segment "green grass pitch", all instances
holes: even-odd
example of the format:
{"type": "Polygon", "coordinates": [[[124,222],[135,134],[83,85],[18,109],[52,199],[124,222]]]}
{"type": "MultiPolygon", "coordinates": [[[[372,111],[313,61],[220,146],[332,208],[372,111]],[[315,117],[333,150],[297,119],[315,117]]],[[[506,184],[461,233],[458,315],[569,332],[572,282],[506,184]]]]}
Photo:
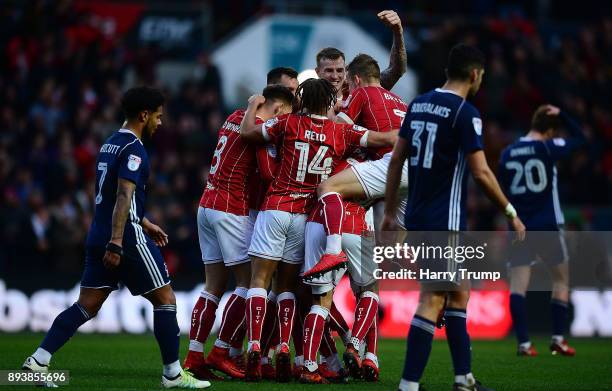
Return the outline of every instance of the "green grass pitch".
{"type": "MultiPolygon", "coordinates": [[[[577,348],[577,356],[572,358],[551,356],[547,349],[547,339],[542,338],[534,340],[541,356],[533,358],[515,356],[515,342],[510,339],[499,341],[473,341],[473,371],[488,386],[500,390],[612,390],[612,339],[573,339],[572,344],[577,348]]],[[[53,358],[52,369],[70,370],[71,382],[67,389],[100,390],[126,390],[159,389],[161,372],[160,357],[153,335],[90,335],[78,334],[53,358]]],[[[380,341],[379,357],[381,366],[381,380],[377,383],[353,381],[347,385],[335,385],[315,386],[296,383],[282,384],[263,382],[257,384],[232,381],[214,382],[210,390],[285,390],[311,390],[315,388],[331,390],[396,390],[403,366],[405,345],[405,340],[384,339],[380,341]]],[[[18,334],[0,334],[0,369],[18,369],[23,361],[36,347],[42,338],[41,334],[22,333],[18,334]]],[[[434,342],[432,354],[423,379],[428,391],[451,390],[452,376],[452,367],[446,341],[440,340],[434,342]]],[[[12,389],[25,390],[30,387],[18,386],[0,386],[0,391],[12,389]]],[[[183,336],[181,340],[182,358],[187,348],[187,339],[183,336]]]]}

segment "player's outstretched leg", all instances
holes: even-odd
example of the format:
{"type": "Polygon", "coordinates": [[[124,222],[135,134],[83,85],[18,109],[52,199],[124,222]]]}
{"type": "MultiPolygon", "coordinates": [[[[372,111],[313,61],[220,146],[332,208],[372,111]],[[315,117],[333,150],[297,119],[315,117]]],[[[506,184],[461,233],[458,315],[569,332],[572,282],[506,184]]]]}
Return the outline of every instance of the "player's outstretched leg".
{"type": "MultiPolygon", "coordinates": [[[[73,305],[59,314],[55,319],[51,327],[47,333],[41,344],[33,354],[27,358],[22,366],[22,370],[47,373],[52,355],[64,345],[76,332],[79,327],[90,319],[94,317],[110,293],[110,289],[103,289],[81,288],[79,298],[73,305]]],[[[53,382],[45,385],[47,386],[54,387],[53,382]]]]}
{"type": "Polygon", "coordinates": [[[568,316],[568,307],[569,291],[568,287],[569,279],[568,264],[565,262],[551,268],[551,272],[553,283],[553,287],[551,301],[552,329],[552,338],[550,348],[552,355],[575,356],[575,349],[569,346],[564,337],[564,332],[566,328],[568,316]]]}
{"type": "Polygon", "coordinates": [[[210,386],[210,382],[196,379],[191,373],[185,371],[181,368],[178,355],[179,351],[179,345],[180,331],[176,317],[176,300],[172,289],[169,284],[161,287],[145,295],[145,296],[153,305],[153,322],[154,334],[159,346],[162,358],[163,368],[163,374],[161,383],[164,388],[187,388],[191,389],[200,388],[206,388],[210,386]]]}

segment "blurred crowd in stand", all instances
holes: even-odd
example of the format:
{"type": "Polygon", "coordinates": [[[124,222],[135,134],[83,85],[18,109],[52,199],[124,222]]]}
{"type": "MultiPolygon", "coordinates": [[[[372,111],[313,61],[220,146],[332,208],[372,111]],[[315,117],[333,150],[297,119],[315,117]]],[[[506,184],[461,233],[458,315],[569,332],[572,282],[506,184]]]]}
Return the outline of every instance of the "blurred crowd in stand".
{"type": "MultiPolygon", "coordinates": [[[[179,270],[199,271],[201,266],[195,219],[199,199],[216,142],[216,133],[230,108],[224,106],[220,89],[219,64],[213,64],[205,52],[194,58],[192,75],[174,93],[157,77],[156,66],[162,58],[154,47],[129,45],[123,40],[103,41],[82,27],[69,2],[33,2],[36,6],[0,6],[0,186],[0,274],[26,271],[79,271],[83,262],[84,240],[93,214],[94,164],[97,152],[104,139],[121,126],[122,116],[119,105],[122,92],[130,86],[145,83],[164,88],[168,99],[161,129],[152,140],[145,140],[151,156],[152,172],[148,189],[148,214],[151,220],[161,225],[170,236],[170,245],[163,250],[171,273],[179,270]]],[[[612,19],[601,20],[575,25],[563,32],[544,30],[528,19],[514,15],[483,19],[476,23],[463,18],[450,17],[437,24],[412,23],[412,14],[404,12],[409,65],[418,75],[420,92],[438,86],[443,80],[442,70],[449,48],[459,40],[478,45],[487,53],[488,62],[483,87],[475,101],[483,116],[487,153],[493,167],[502,148],[527,130],[531,114],[539,104],[550,102],[560,105],[582,123],[590,144],[560,166],[560,187],[562,204],[590,211],[589,219],[577,217],[569,222],[578,228],[589,229],[599,210],[612,200],[612,19]]],[[[503,220],[479,192],[473,191],[470,201],[471,228],[483,230],[503,228],[503,220]]]]}

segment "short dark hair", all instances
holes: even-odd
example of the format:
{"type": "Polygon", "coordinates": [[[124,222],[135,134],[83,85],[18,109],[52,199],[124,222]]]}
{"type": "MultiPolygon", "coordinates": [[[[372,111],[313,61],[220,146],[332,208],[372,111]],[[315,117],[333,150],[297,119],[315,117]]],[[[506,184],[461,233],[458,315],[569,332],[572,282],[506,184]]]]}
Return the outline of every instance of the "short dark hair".
{"type": "Polygon", "coordinates": [[[155,111],[164,104],[165,98],[160,90],[155,88],[144,86],[136,87],[130,89],[124,93],[121,99],[121,107],[127,119],[132,119],[138,116],[139,113],[143,111],[155,111]]]}
{"type": "Polygon", "coordinates": [[[464,44],[457,44],[450,50],[446,72],[448,79],[457,80],[464,80],[469,79],[471,71],[474,69],[483,69],[485,64],[485,56],[480,50],[475,47],[464,44]]]}
{"type": "Polygon", "coordinates": [[[317,66],[319,65],[320,61],[324,58],[330,59],[331,60],[335,60],[339,58],[342,58],[345,62],[345,56],[343,52],[335,48],[329,47],[321,49],[317,54],[316,57],[316,62],[317,66]]]}
{"type": "Polygon", "coordinates": [[[380,69],[378,64],[376,60],[370,56],[366,54],[359,54],[346,66],[347,73],[350,75],[356,75],[368,80],[373,80],[371,79],[380,80],[380,69]]]}
{"type": "Polygon", "coordinates": [[[559,128],[561,123],[558,115],[551,115],[547,114],[548,110],[548,105],[542,105],[537,108],[532,117],[531,124],[531,129],[532,129],[540,133],[544,133],[551,128],[555,130],[559,128]]]}
{"type": "Polygon", "coordinates": [[[276,84],[280,83],[282,76],[285,75],[289,77],[289,78],[293,78],[297,79],[299,73],[294,69],[290,67],[276,67],[269,71],[267,75],[267,83],[268,85],[272,84],[276,84]]]}
{"type": "Polygon", "coordinates": [[[292,105],[294,99],[294,95],[289,88],[279,84],[272,84],[265,87],[262,93],[266,100],[267,101],[278,101],[288,105],[292,105]]]}

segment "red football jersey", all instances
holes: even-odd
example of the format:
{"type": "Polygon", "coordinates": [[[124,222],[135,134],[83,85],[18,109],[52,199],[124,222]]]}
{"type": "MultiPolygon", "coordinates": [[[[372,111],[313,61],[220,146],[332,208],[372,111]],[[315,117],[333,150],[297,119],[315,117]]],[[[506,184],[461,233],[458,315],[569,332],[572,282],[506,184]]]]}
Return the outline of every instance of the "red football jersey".
{"type": "MultiPolygon", "coordinates": [[[[200,201],[200,206],[239,215],[248,215],[249,205],[249,179],[256,175],[256,167],[255,147],[243,141],[240,136],[240,124],[244,116],[244,110],[235,110],[226,120],[218,132],[218,142],[212,160],[206,185],[200,201]]],[[[264,123],[261,119],[257,118],[256,123],[264,123]]]]}
{"type": "Polygon", "coordinates": [[[268,191],[262,210],[279,210],[295,213],[308,213],[316,201],[316,190],[319,183],[330,175],[334,165],[339,162],[356,149],[365,144],[367,137],[367,129],[354,125],[336,123],[323,116],[315,115],[307,115],[287,114],[272,119],[264,123],[262,127],[262,132],[267,142],[275,144],[281,157],[280,167],[277,174],[268,191]]]}
{"type": "MultiPolygon", "coordinates": [[[[366,209],[360,204],[350,201],[344,201],[344,215],[342,228],[342,232],[357,235],[362,235],[369,230],[365,219],[366,209]]],[[[323,206],[321,202],[317,202],[308,217],[307,221],[315,222],[325,225],[323,206]]],[[[351,164],[364,160],[352,154],[352,157],[342,161],[333,169],[333,175],[351,166],[351,164]]]]}
{"type": "Polygon", "coordinates": [[[257,169],[249,177],[249,208],[255,210],[260,210],[267,193],[269,186],[276,174],[278,167],[276,149],[274,145],[256,146],[256,151],[257,169]]]}
{"type": "MultiPolygon", "coordinates": [[[[344,103],[344,109],[337,115],[348,122],[357,124],[368,129],[385,132],[395,129],[400,129],[407,110],[407,104],[397,95],[381,87],[370,86],[366,87],[360,87],[354,90],[344,103]]],[[[390,147],[384,147],[369,150],[371,159],[374,160],[381,158],[384,154],[389,152],[394,148],[390,147]]]]}

